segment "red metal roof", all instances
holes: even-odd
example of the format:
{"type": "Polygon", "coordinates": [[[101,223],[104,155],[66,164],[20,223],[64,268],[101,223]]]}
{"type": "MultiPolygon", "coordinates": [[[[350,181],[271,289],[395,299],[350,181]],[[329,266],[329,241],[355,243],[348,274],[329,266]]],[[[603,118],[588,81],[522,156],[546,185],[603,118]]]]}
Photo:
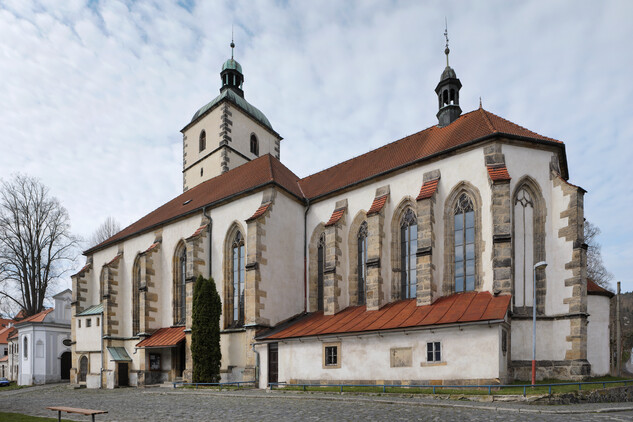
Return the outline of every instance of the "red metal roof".
{"type": "Polygon", "coordinates": [[[326,227],[334,225],[341,219],[344,214],[346,210],[346,207],[342,207],[334,210],[329,220],[325,225],[326,227]]]}
{"type": "Polygon", "coordinates": [[[511,178],[505,165],[498,165],[496,166],[487,166],[487,170],[490,178],[493,182],[498,181],[510,181],[511,178]]]}
{"type": "Polygon", "coordinates": [[[378,213],[381,211],[385,204],[387,200],[388,196],[388,194],[386,194],[381,196],[374,199],[372,204],[370,208],[367,213],[368,216],[374,214],[378,213]]]}
{"type": "Polygon", "coordinates": [[[162,347],[170,347],[175,346],[185,339],[185,327],[166,327],[158,330],[149,337],[143,340],[135,346],[141,348],[162,347]]]}
{"type": "Polygon", "coordinates": [[[321,335],[365,332],[448,324],[498,320],[504,319],[512,296],[508,295],[493,296],[490,292],[466,292],[440,298],[434,304],[423,306],[416,306],[416,299],[409,299],[392,302],[375,311],[367,311],[365,306],[355,306],[349,307],[334,315],[324,315],[322,311],[309,314],[303,317],[278,331],[263,337],[263,339],[282,339],[321,335]]]}
{"type": "Polygon", "coordinates": [[[587,279],[587,293],[589,294],[606,296],[610,298],[614,296],[616,295],[612,292],[600,286],[592,280],[591,279],[587,279]]]}
{"type": "Polygon", "coordinates": [[[439,182],[439,179],[436,179],[428,181],[422,185],[420,192],[416,200],[420,200],[424,199],[431,198],[433,194],[437,191],[437,187],[439,182]]]}

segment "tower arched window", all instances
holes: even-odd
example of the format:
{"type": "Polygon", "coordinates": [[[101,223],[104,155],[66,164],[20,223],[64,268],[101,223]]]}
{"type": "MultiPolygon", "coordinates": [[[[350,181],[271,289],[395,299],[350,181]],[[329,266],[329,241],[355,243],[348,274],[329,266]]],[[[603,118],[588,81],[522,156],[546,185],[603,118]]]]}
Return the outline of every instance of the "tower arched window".
{"type": "Polygon", "coordinates": [[[244,303],[245,281],[245,251],[244,240],[241,232],[237,231],[233,240],[232,247],[232,303],[233,307],[232,312],[233,326],[240,326],[244,324],[244,318],[245,312],[244,303]]]}
{"type": "Polygon", "coordinates": [[[132,329],[132,334],[133,336],[137,335],[140,331],[140,298],[141,276],[141,259],[139,255],[134,263],[133,272],[132,295],[133,314],[132,329]]]}
{"type": "Polygon", "coordinates": [[[357,253],[358,271],[358,305],[362,305],[366,303],[367,270],[367,239],[368,235],[367,228],[367,222],[363,222],[360,227],[358,234],[358,249],[357,253]]]}
{"type": "Polygon", "coordinates": [[[202,130],[199,137],[199,151],[204,151],[202,150],[206,149],[206,134],[205,130],[202,130]]]}
{"type": "Polygon", "coordinates": [[[417,247],[417,219],[411,208],[408,208],[403,216],[400,224],[401,280],[401,299],[415,298],[417,293],[416,255],[417,247]]]}
{"type": "Polygon", "coordinates": [[[324,310],[324,281],[325,259],[325,233],[320,235],[317,251],[317,310],[321,311],[324,310]]]}
{"type": "Polygon", "coordinates": [[[185,245],[183,243],[177,250],[175,258],[174,297],[174,325],[181,325],[185,324],[186,318],[186,280],[187,258],[187,253],[185,245]]]}
{"type": "Polygon", "coordinates": [[[454,250],[455,248],[454,272],[455,292],[462,292],[475,290],[475,266],[476,262],[475,245],[475,213],[472,199],[466,193],[462,193],[457,202],[454,209],[454,250]]]}
{"type": "Polygon", "coordinates": [[[250,141],[250,149],[251,153],[257,156],[259,156],[259,145],[258,140],[255,134],[251,134],[250,141]]]}

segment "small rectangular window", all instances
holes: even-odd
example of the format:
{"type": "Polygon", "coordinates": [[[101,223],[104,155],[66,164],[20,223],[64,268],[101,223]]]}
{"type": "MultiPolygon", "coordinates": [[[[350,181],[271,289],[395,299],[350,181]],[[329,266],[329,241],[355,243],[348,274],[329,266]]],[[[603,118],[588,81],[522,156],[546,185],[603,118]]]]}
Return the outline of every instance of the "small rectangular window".
{"type": "Polygon", "coordinates": [[[441,343],[439,342],[428,342],[427,345],[427,362],[440,362],[442,361],[441,356],[441,343]]]}
{"type": "Polygon", "coordinates": [[[81,328],[81,319],[78,319],[78,328],[81,328]]]}
{"type": "Polygon", "coordinates": [[[329,346],[325,347],[325,365],[328,366],[336,366],[338,363],[338,347],[336,346],[329,346]]]}
{"type": "Polygon", "coordinates": [[[89,317],[86,321],[86,327],[91,327],[91,320],[89,317]]]}
{"type": "Polygon", "coordinates": [[[96,326],[99,326],[100,324],[100,319],[98,316],[96,319],[96,326]]]}

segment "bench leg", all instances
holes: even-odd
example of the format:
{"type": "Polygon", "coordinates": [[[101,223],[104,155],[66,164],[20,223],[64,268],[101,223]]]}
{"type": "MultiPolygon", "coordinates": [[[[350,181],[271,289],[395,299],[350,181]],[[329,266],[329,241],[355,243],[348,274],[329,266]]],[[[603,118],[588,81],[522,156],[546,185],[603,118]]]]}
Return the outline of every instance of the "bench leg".
{"type": "Polygon", "coordinates": [[[95,422],[95,415],[94,414],[90,415],[92,416],[92,422],[95,422]]]}
{"type": "Polygon", "coordinates": [[[58,411],[58,422],[61,422],[61,411],[58,411]]]}

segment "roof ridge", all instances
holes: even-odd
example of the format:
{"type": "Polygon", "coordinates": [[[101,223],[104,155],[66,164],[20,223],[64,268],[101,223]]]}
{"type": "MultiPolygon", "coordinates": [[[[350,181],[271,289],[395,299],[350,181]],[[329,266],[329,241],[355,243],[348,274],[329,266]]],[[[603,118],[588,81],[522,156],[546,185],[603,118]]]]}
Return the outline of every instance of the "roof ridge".
{"type": "Polygon", "coordinates": [[[482,107],[481,106],[478,110],[479,112],[480,110],[488,127],[493,133],[498,133],[498,131],[495,127],[492,122],[489,118],[487,114],[488,112],[482,107]]]}

